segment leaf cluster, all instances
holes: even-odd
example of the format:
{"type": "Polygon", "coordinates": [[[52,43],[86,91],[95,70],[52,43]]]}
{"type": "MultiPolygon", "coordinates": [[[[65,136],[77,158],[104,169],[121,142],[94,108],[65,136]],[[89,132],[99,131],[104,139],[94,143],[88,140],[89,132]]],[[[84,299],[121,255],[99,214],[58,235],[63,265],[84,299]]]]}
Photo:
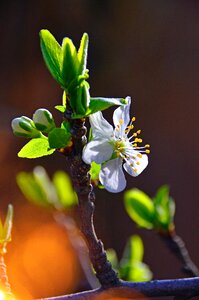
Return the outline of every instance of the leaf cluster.
{"type": "Polygon", "coordinates": [[[117,270],[119,272],[120,278],[124,280],[136,282],[141,281],[148,281],[152,279],[152,273],[149,267],[144,263],[143,264],[144,248],[143,243],[141,239],[138,235],[134,235],[129,238],[125,247],[123,255],[120,261],[118,260],[117,255],[114,249],[108,249],[107,251],[107,255],[109,260],[112,264],[113,268],[117,270]]]}
{"type": "Polygon", "coordinates": [[[151,198],[142,191],[137,189],[132,189],[124,193],[124,201],[126,210],[131,219],[139,226],[148,229],[154,229],[158,231],[167,232],[174,230],[174,224],[175,204],[173,199],[169,195],[169,187],[166,185],[162,185],[158,190],[154,198],[151,198]]]}
{"type": "Polygon", "coordinates": [[[18,186],[25,197],[31,202],[37,205],[44,207],[50,207],[59,210],[69,209],[77,204],[77,196],[73,189],[70,178],[69,178],[68,174],[62,171],[56,171],[52,177],[52,181],[49,177],[45,169],[40,166],[34,168],[33,172],[22,172],[18,173],[16,178],[18,186]]]}

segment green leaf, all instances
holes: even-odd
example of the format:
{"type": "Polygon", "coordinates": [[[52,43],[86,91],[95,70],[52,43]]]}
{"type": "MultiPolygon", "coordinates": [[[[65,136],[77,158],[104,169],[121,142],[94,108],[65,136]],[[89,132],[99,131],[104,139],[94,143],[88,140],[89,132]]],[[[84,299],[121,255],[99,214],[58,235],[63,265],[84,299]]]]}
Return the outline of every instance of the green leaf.
{"type": "Polygon", "coordinates": [[[128,276],[126,279],[128,281],[137,282],[150,281],[152,279],[152,275],[153,275],[149,267],[145,263],[139,262],[134,262],[132,266],[129,271],[128,276]]]}
{"type": "Polygon", "coordinates": [[[19,157],[23,158],[27,158],[31,159],[40,157],[50,155],[56,150],[54,149],[49,149],[49,144],[47,139],[45,138],[35,138],[31,140],[19,151],[18,156],[19,157]]]}
{"type": "Polygon", "coordinates": [[[173,200],[169,195],[169,187],[166,185],[162,185],[158,190],[154,198],[155,216],[155,225],[156,229],[166,230],[166,231],[173,227],[174,226],[173,221],[175,210],[175,204],[173,200]]]}
{"type": "Polygon", "coordinates": [[[78,57],[79,65],[79,72],[77,73],[82,74],[86,71],[87,58],[88,46],[88,34],[86,33],[84,33],[82,37],[80,45],[77,56],[78,57]]]}
{"type": "Polygon", "coordinates": [[[55,128],[50,132],[48,137],[50,148],[54,148],[59,149],[67,146],[68,142],[70,141],[71,135],[66,129],[62,128],[55,128]]]}
{"type": "Polygon", "coordinates": [[[120,274],[123,279],[130,281],[146,281],[151,279],[152,275],[152,274],[149,268],[146,264],[142,263],[144,252],[144,247],[141,239],[138,235],[134,235],[129,238],[129,239],[126,245],[123,256],[120,262],[120,274]]]}
{"type": "Polygon", "coordinates": [[[37,180],[33,174],[34,173],[20,172],[17,175],[16,180],[17,184],[20,189],[22,193],[25,197],[27,199],[31,202],[37,205],[48,207],[49,205],[49,203],[46,192],[37,177],[37,180]]]}
{"type": "Polygon", "coordinates": [[[59,204],[60,208],[69,208],[77,204],[77,196],[72,187],[71,181],[70,178],[65,172],[61,171],[57,171],[54,175],[52,180],[54,184],[58,197],[59,204]]]}
{"type": "Polygon", "coordinates": [[[140,226],[149,229],[153,228],[154,214],[155,214],[152,200],[143,192],[137,189],[133,189],[128,191],[124,194],[125,207],[128,214],[131,218],[133,220],[140,226]]]}
{"type": "Polygon", "coordinates": [[[104,97],[92,98],[91,96],[90,100],[90,104],[88,110],[87,115],[93,114],[93,113],[104,110],[114,105],[123,105],[126,103],[122,101],[126,100],[122,98],[102,98],[104,97]]]}
{"type": "Polygon", "coordinates": [[[89,171],[89,172],[91,176],[91,180],[98,180],[99,178],[99,173],[101,169],[101,165],[94,162],[91,163],[91,167],[89,171]]]}
{"type": "Polygon", "coordinates": [[[66,38],[63,39],[62,46],[63,58],[62,73],[62,77],[65,83],[65,85],[67,88],[69,84],[77,77],[78,73],[78,69],[79,65],[77,57],[77,52],[72,40],[66,37],[66,38]]]}
{"type": "Polygon", "coordinates": [[[40,33],[40,40],[43,57],[47,67],[54,78],[61,86],[64,86],[64,82],[62,76],[62,51],[61,47],[57,42],[51,33],[47,30],[41,30],[40,33]]]}
{"type": "Polygon", "coordinates": [[[119,266],[119,264],[117,254],[115,250],[110,248],[111,249],[107,249],[106,251],[108,262],[109,260],[112,266],[115,270],[118,270],[119,266]]]}
{"type": "Polygon", "coordinates": [[[64,113],[66,111],[66,107],[62,105],[56,105],[55,108],[62,113],[64,113]]]}

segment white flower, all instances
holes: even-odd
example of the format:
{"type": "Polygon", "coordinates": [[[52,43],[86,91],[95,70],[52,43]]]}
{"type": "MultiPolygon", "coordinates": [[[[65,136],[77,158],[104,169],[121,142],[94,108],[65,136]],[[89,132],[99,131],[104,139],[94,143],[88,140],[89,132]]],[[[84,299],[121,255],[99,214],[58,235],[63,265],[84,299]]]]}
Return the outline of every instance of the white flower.
{"type": "Polygon", "coordinates": [[[128,103],[127,105],[121,106],[114,111],[113,117],[114,129],[103,117],[102,112],[97,112],[90,116],[90,121],[92,130],[93,138],[84,148],[82,157],[85,163],[90,164],[94,161],[99,164],[102,164],[99,178],[102,185],[109,191],[115,193],[122,191],[126,186],[126,180],[123,171],[123,169],[132,176],[137,176],[145,169],[148,164],[148,157],[145,153],[150,153],[148,149],[149,145],[146,145],[142,147],[138,147],[138,143],[142,143],[142,139],[137,137],[140,132],[140,130],[128,136],[133,127],[134,118],[130,119],[129,114],[131,99],[127,96],[128,103]]]}

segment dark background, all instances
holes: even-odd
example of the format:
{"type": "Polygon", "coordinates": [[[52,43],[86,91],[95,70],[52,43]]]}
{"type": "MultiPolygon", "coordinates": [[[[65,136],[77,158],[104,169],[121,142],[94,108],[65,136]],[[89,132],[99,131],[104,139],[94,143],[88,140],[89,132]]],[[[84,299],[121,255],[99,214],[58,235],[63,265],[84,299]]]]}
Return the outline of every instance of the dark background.
{"type": "MultiPolygon", "coordinates": [[[[64,158],[58,155],[32,161],[17,158],[16,154],[25,140],[14,137],[10,128],[11,119],[20,115],[32,116],[33,112],[40,107],[48,108],[59,119],[59,113],[54,110],[55,104],[60,104],[62,92],[45,67],[40,50],[38,32],[43,28],[50,30],[60,43],[64,36],[71,37],[77,47],[83,32],[88,32],[90,39],[88,63],[92,96],[132,96],[132,113],[137,119],[137,129],[141,128],[144,143],[150,143],[151,151],[148,168],[137,178],[128,177],[128,188],[138,187],[153,197],[159,185],[170,184],[172,195],[177,203],[176,222],[177,232],[183,237],[191,253],[193,260],[199,265],[198,227],[199,223],[198,185],[199,151],[198,133],[199,95],[199,1],[127,0],[54,0],[32,1],[2,1],[0,7],[0,35],[1,39],[0,58],[0,99],[1,103],[0,116],[0,161],[1,165],[0,184],[0,207],[3,214],[9,202],[15,205],[15,222],[13,234],[13,242],[9,247],[9,252],[6,257],[12,286],[16,292],[23,294],[22,287],[35,297],[48,296],[74,291],[76,287],[72,285],[67,289],[63,280],[55,280],[59,275],[47,273],[49,285],[55,287],[50,290],[44,288],[41,282],[35,282],[31,276],[21,276],[24,272],[23,261],[19,258],[23,250],[17,251],[27,240],[31,233],[42,225],[52,222],[49,214],[26,204],[15,183],[15,175],[22,170],[31,171],[35,165],[42,164],[51,175],[56,169],[65,169],[64,158]]],[[[154,232],[147,232],[136,227],[125,213],[122,200],[123,194],[109,194],[105,191],[97,191],[95,222],[98,235],[104,242],[106,248],[114,247],[120,257],[127,238],[133,233],[141,233],[145,246],[145,262],[151,266],[155,278],[169,278],[182,277],[180,266],[158,238],[154,232]]],[[[105,114],[111,120],[111,110],[105,114]]],[[[63,232],[59,232],[60,236],[59,244],[63,238],[63,232]]],[[[81,273],[76,265],[72,270],[81,273]]],[[[67,276],[72,276],[71,272],[67,276]]]]}

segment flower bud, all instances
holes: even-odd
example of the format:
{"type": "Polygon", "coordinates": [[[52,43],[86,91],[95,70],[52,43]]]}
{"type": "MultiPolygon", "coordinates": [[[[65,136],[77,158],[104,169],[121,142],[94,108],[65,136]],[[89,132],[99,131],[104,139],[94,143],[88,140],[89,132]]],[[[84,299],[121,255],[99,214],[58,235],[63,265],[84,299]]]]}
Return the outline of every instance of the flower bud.
{"type": "Polygon", "coordinates": [[[13,131],[15,135],[30,138],[36,138],[40,136],[40,132],[36,129],[33,122],[30,118],[23,116],[21,117],[20,117],[13,119],[11,124],[13,131]]]}
{"type": "Polygon", "coordinates": [[[44,109],[37,109],[33,115],[33,120],[35,125],[37,129],[44,132],[48,132],[54,128],[55,126],[54,120],[52,115],[48,110],[44,109]]]}

